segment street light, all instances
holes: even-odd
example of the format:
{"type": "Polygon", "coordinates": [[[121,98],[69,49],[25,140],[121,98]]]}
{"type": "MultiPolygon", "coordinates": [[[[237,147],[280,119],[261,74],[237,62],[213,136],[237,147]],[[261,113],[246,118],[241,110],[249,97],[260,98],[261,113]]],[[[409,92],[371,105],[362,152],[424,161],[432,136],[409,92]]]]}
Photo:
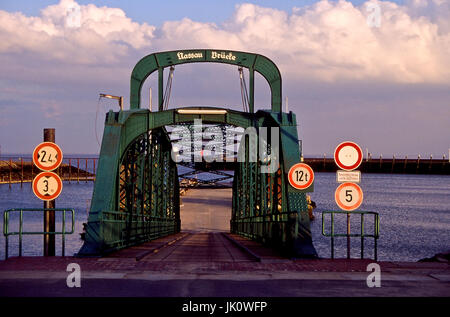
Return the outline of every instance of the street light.
{"type": "Polygon", "coordinates": [[[119,101],[120,110],[123,110],[123,97],[121,96],[117,96],[106,94],[100,93],[100,97],[102,98],[115,99],[119,101]]]}

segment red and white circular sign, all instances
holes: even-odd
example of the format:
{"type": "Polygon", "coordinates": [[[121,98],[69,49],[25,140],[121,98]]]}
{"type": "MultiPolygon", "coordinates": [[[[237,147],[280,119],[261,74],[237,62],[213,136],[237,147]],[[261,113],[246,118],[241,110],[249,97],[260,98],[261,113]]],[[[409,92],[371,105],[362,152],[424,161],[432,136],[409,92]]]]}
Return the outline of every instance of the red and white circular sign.
{"type": "Polygon", "coordinates": [[[59,167],[62,161],[63,157],[62,151],[59,146],[52,142],[44,142],[35,147],[33,154],[33,163],[40,169],[44,171],[51,171],[59,167]]]}
{"type": "Polygon", "coordinates": [[[349,171],[353,170],[360,166],[363,159],[363,154],[361,148],[355,143],[350,141],[346,141],[339,144],[336,148],[334,154],[334,159],[339,168],[349,171]]]}
{"type": "Polygon", "coordinates": [[[32,188],[35,195],[41,200],[48,201],[56,199],[60,194],[62,190],[63,185],[61,180],[59,176],[52,172],[42,172],[35,177],[32,184],[32,188]]]}
{"type": "Polygon", "coordinates": [[[297,163],[291,167],[288,174],[288,178],[290,185],[297,189],[302,190],[308,188],[313,183],[314,179],[314,173],[311,167],[308,165],[304,163],[297,163]]]}
{"type": "Polygon", "coordinates": [[[361,188],[357,184],[351,183],[343,183],[336,189],[335,194],[335,200],[338,206],[343,210],[348,211],[352,211],[360,207],[362,203],[363,199],[363,193],[361,188]]]}

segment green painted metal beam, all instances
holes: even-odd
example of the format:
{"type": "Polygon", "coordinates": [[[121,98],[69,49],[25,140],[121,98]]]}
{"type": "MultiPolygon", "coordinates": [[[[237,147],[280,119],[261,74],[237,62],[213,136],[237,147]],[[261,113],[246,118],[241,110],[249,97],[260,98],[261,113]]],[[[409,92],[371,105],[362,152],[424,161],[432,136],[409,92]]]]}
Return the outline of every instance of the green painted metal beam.
{"type": "Polygon", "coordinates": [[[250,99],[250,109],[254,109],[254,71],[256,71],[264,77],[268,83],[271,91],[271,111],[280,113],[282,104],[282,83],[280,71],[276,65],[268,58],[262,55],[252,53],[226,50],[206,49],[196,49],[192,50],[181,50],[153,53],[141,59],[135,66],[131,74],[130,87],[130,109],[139,109],[141,102],[141,90],[144,82],[149,75],[158,70],[158,95],[159,110],[162,111],[163,99],[163,69],[172,66],[180,64],[205,62],[216,63],[222,63],[240,66],[250,69],[250,85],[249,89],[250,99]]]}

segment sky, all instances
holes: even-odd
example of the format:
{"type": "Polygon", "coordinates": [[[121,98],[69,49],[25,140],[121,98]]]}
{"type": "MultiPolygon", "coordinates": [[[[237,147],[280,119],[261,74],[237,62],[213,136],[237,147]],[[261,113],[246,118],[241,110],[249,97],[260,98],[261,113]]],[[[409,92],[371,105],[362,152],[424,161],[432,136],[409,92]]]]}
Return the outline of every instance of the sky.
{"type": "MultiPolygon", "coordinates": [[[[56,128],[56,141],[67,154],[98,154],[105,114],[109,109],[118,110],[117,103],[99,99],[99,92],[123,96],[128,109],[130,73],[139,59],[154,52],[177,49],[210,48],[246,51],[264,55],[274,61],[280,69],[283,80],[283,96],[288,97],[288,109],[296,113],[299,133],[305,156],[331,155],[340,141],[353,140],[374,156],[390,157],[394,156],[448,157],[450,145],[450,0],[354,1],[189,1],[81,1],[20,1],[1,0],[0,5],[0,153],[31,153],[35,146],[42,141],[42,129],[56,128]]],[[[242,109],[237,68],[229,65],[215,64],[190,64],[175,67],[170,107],[204,105],[242,109]]],[[[270,109],[270,97],[267,84],[261,76],[256,76],[256,109],[270,109]]],[[[152,74],[145,83],[142,94],[146,107],[149,102],[149,88],[153,89],[153,103],[156,103],[157,78],[152,74]]]]}

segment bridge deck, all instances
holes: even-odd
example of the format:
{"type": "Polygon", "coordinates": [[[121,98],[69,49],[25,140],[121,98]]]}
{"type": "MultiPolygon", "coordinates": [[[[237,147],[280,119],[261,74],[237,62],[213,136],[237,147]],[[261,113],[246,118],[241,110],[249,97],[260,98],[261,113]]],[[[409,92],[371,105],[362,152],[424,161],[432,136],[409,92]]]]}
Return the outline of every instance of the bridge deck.
{"type": "Polygon", "coordinates": [[[254,261],[254,258],[249,254],[235,245],[220,233],[214,232],[209,232],[207,233],[190,233],[176,243],[161,249],[159,252],[150,254],[143,258],[142,261],[159,261],[192,262],[241,262],[254,261]]]}
{"type": "Polygon", "coordinates": [[[286,260],[281,257],[273,250],[244,238],[228,233],[231,214],[231,206],[232,192],[231,188],[209,189],[195,188],[187,191],[186,195],[182,197],[181,217],[182,227],[181,233],[165,237],[112,253],[107,258],[134,258],[138,261],[169,262],[196,262],[200,263],[209,262],[242,262],[276,260],[281,261],[286,260]]]}

